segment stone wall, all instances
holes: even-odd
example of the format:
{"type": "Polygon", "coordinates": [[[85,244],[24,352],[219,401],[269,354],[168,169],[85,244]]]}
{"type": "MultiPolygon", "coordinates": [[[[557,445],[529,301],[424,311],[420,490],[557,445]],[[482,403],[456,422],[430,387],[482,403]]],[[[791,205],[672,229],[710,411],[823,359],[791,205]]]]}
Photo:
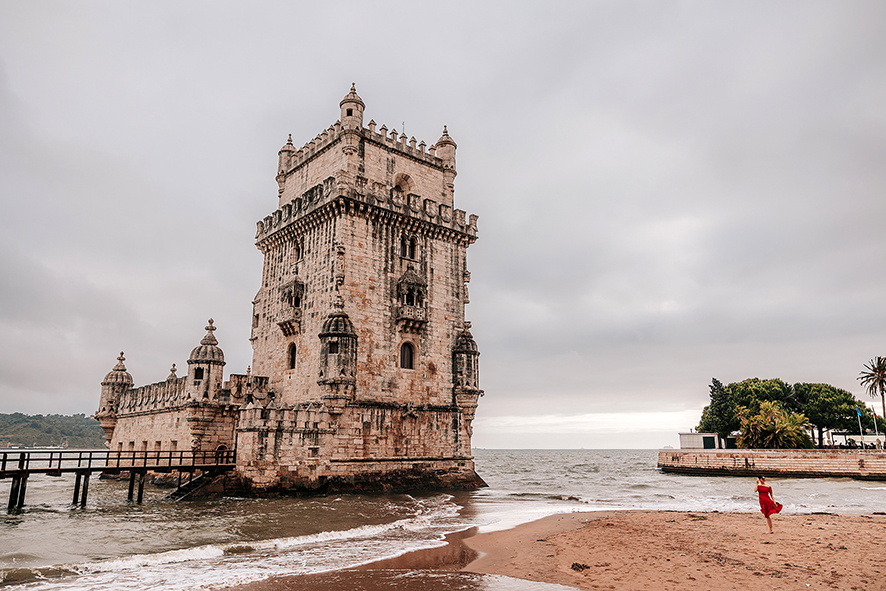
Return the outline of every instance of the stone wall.
{"type": "Polygon", "coordinates": [[[846,477],[870,480],[886,480],[886,450],[832,450],[826,449],[804,450],[679,450],[661,449],[658,455],[658,466],[662,471],[687,474],[744,476],[771,475],[795,477],[846,477]]]}
{"type": "Polygon", "coordinates": [[[461,411],[450,406],[441,407],[352,403],[339,414],[330,414],[319,404],[305,403],[289,409],[248,408],[241,411],[238,429],[237,472],[251,481],[254,493],[295,487],[313,489],[326,485],[330,479],[346,483],[349,472],[362,482],[365,489],[385,487],[381,483],[393,473],[418,469],[429,462],[435,463],[434,471],[442,470],[452,482],[447,485],[482,482],[473,473],[474,466],[470,454],[470,438],[461,411]]]}
{"type": "Polygon", "coordinates": [[[222,446],[230,450],[235,447],[235,428],[238,410],[237,406],[191,401],[178,407],[167,407],[118,415],[115,429],[109,444],[110,451],[153,451],[157,450],[170,451],[213,451],[222,446]]]}

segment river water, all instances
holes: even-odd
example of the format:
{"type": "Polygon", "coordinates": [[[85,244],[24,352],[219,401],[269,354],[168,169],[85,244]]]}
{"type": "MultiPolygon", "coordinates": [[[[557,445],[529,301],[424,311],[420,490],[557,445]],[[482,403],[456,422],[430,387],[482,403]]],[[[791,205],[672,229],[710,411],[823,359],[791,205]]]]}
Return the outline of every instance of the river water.
{"type": "MultiPolygon", "coordinates": [[[[208,501],[169,502],[162,498],[170,491],[146,487],[144,505],[126,503],[128,482],[92,479],[86,508],[70,505],[75,477],[34,476],[29,480],[25,510],[19,515],[0,515],[0,585],[5,589],[183,590],[220,588],[283,574],[303,574],[333,571],[442,544],[443,535],[477,525],[481,532],[506,528],[558,512],[634,509],[739,512],[759,511],[753,478],[712,477],[665,474],[656,469],[657,450],[475,450],[476,470],[490,486],[475,492],[354,495],[266,499],[227,498],[208,501]]],[[[774,494],[789,513],[886,513],[886,483],[837,479],[772,479],[774,494]]],[[[7,501],[10,481],[0,481],[0,500],[7,501]]]]}

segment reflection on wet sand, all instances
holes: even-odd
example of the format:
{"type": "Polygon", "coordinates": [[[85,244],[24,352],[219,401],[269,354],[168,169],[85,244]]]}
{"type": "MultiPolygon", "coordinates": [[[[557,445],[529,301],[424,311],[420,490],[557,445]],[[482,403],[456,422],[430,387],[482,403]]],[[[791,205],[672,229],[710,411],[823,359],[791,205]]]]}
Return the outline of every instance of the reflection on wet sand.
{"type": "Polygon", "coordinates": [[[445,544],[435,548],[409,552],[400,556],[371,563],[358,568],[307,575],[297,575],[278,577],[233,588],[227,591],[377,591],[395,589],[399,591],[561,591],[573,588],[559,585],[523,580],[505,576],[459,572],[464,567],[478,557],[478,553],[465,545],[462,540],[478,534],[477,527],[446,535],[445,544]]]}

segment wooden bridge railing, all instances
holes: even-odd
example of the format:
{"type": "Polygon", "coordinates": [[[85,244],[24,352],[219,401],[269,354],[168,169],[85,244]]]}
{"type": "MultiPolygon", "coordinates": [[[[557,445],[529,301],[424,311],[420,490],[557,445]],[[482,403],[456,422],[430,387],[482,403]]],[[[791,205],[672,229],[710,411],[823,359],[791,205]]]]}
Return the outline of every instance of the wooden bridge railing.
{"type": "Polygon", "coordinates": [[[233,465],[236,460],[236,450],[216,450],[192,451],[191,450],[169,451],[158,450],[150,451],[45,451],[41,450],[6,452],[0,452],[0,479],[24,471],[31,473],[46,473],[55,474],[88,470],[102,471],[127,470],[132,468],[155,469],[172,469],[208,466],[233,465]]]}
{"type": "Polygon", "coordinates": [[[181,481],[181,472],[189,472],[192,478],[194,471],[223,471],[233,469],[236,462],[236,450],[221,449],[215,450],[92,451],[88,450],[74,451],[37,450],[0,452],[0,479],[12,477],[8,509],[9,514],[18,511],[23,507],[28,477],[32,474],[46,474],[52,476],[60,476],[64,473],[76,473],[74,503],[85,507],[88,489],[89,477],[92,472],[115,473],[126,471],[130,472],[129,501],[133,500],[133,491],[135,483],[138,478],[138,503],[142,502],[145,475],[147,471],[169,472],[178,470],[181,481]]]}

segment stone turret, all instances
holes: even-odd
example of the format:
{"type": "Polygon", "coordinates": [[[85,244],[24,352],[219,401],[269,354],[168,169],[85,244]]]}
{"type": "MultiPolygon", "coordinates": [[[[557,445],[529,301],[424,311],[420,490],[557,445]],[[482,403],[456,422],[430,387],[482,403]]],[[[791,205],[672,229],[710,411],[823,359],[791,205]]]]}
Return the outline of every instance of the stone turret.
{"type": "Polygon", "coordinates": [[[471,323],[465,322],[463,331],[457,336],[455,345],[452,352],[454,396],[455,402],[463,416],[468,434],[472,435],[471,423],[474,417],[479,398],[483,395],[483,391],[479,389],[479,368],[478,359],[480,354],[476,343],[470,331],[471,323]]]}
{"type": "Polygon", "coordinates": [[[215,399],[222,387],[223,375],[223,368],[225,364],[223,351],[217,346],[218,342],[213,333],[217,329],[213,324],[213,319],[210,318],[206,327],[207,333],[198,346],[193,349],[188,360],[188,371],[186,392],[189,397],[196,400],[215,399]]]}
{"type": "Polygon", "coordinates": [[[101,392],[99,410],[95,413],[95,417],[100,423],[105,434],[106,440],[110,441],[117,421],[118,406],[121,395],[132,388],[133,382],[132,376],[128,372],[123,362],[126,361],[122,350],[117,363],[101,382],[101,392]]]}
{"type": "Polygon", "coordinates": [[[330,413],[337,414],[341,412],[345,404],[354,398],[356,379],[357,335],[352,322],[345,311],[342,297],[336,293],[332,309],[323,325],[319,338],[321,342],[319,384],[325,389],[322,397],[330,413]]]}
{"type": "MultiPolygon", "coordinates": [[[[353,83],[350,92],[344,97],[340,103],[341,111],[342,145],[342,152],[352,160],[357,153],[362,131],[363,113],[365,106],[362,100],[356,92],[354,84],[353,83]]],[[[348,168],[355,172],[357,164],[351,161],[348,168]]]]}
{"type": "Polygon", "coordinates": [[[444,124],[443,135],[437,140],[436,147],[436,156],[440,158],[443,162],[444,174],[444,192],[451,201],[454,197],[454,180],[457,175],[456,166],[456,153],[457,145],[454,140],[450,137],[446,126],[444,124]]]}
{"type": "Polygon", "coordinates": [[[120,351],[120,355],[117,359],[117,364],[105,377],[102,381],[102,392],[95,417],[101,425],[105,433],[105,439],[110,441],[114,431],[114,427],[117,423],[117,407],[123,394],[132,387],[132,378],[123,362],[127,360],[123,355],[123,351],[120,351]]]}
{"type": "Polygon", "coordinates": [[[360,130],[363,125],[363,115],[365,107],[364,103],[355,90],[355,86],[353,82],[349,93],[340,101],[341,115],[340,119],[343,130],[360,130]]]}
{"type": "Polygon", "coordinates": [[[286,143],[278,152],[278,173],[285,173],[292,167],[292,159],[296,152],[296,150],[292,142],[292,137],[290,133],[286,143]]]}
{"type": "Polygon", "coordinates": [[[470,331],[471,323],[465,322],[463,331],[457,336],[455,345],[453,349],[453,376],[454,386],[457,391],[479,390],[479,368],[478,359],[480,354],[476,343],[470,331]]]}

